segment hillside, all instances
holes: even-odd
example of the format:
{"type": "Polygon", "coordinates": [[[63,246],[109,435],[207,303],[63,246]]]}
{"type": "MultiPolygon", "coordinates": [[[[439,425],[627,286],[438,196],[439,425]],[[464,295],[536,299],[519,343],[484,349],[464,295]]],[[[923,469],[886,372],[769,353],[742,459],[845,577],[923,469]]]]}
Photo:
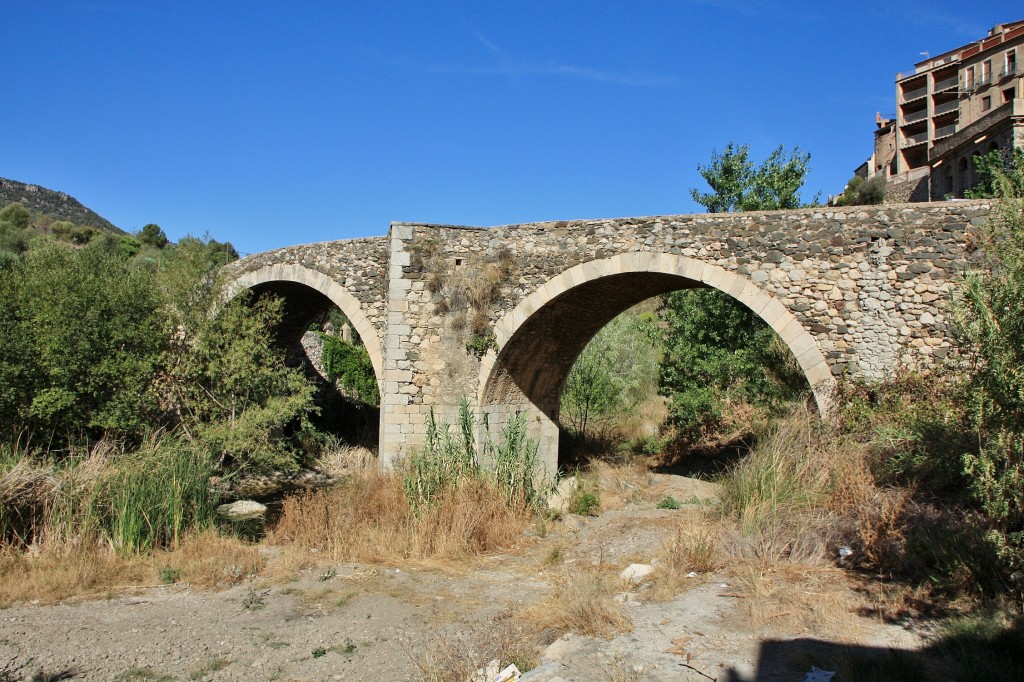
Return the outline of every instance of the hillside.
{"type": "Polygon", "coordinates": [[[122,235],[126,233],[95,212],[86,207],[73,197],[67,194],[42,187],[0,177],[0,207],[17,201],[33,213],[51,216],[55,219],[69,221],[77,225],[83,225],[122,235]]]}

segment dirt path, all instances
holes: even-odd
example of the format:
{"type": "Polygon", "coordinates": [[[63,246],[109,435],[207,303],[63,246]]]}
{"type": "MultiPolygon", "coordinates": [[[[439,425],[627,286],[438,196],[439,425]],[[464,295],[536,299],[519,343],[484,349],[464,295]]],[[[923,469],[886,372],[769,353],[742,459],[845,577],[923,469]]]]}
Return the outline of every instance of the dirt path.
{"type": "MultiPolygon", "coordinates": [[[[522,632],[519,621],[532,616],[553,587],[582,571],[597,571],[614,577],[629,563],[651,561],[676,530],[678,519],[702,513],[699,503],[676,510],[660,510],[643,501],[593,519],[569,517],[543,537],[527,537],[522,550],[455,568],[343,566],[321,567],[283,585],[260,581],[219,592],[194,591],[182,586],[147,588],[105,600],[46,606],[23,605],[0,610],[0,680],[416,680],[451,671],[455,665],[480,665],[522,632]]],[[[918,640],[902,629],[848,613],[856,599],[848,591],[841,572],[826,568],[812,577],[829,582],[818,613],[807,573],[782,577],[768,587],[780,591],[785,579],[808,600],[783,602],[780,593],[753,594],[764,576],[748,579],[730,569],[697,576],[673,600],[653,601],[645,585],[620,584],[617,598],[633,629],[606,639],[543,630],[530,641],[541,662],[524,680],[798,680],[815,664],[826,668],[838,641],[866,647],[914,647],[918,640]]]]}

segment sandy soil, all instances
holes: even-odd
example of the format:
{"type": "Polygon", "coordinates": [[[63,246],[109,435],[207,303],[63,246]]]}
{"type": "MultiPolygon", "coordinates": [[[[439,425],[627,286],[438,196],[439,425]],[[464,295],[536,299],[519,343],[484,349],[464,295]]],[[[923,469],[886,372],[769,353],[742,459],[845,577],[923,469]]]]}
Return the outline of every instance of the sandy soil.
{"type": "MultiPolygon", "coordinates": [[[[659,510],[648,500],[593,518],[569,517],[541,537],[531,532],[516,551],[454,567],[345,565],[320,567],[283,584],[257,578],[247,584],[220,592],[196,591],[180,585],[132,590],[110,599],[44,606],[22,605],[0,610],[0,680],[437,680],[461,659],[483,664],[522,629],[519,625],[556,584],[581,571],[600,571],[614,577],[629,563],[651,561],[686,515],[700,517],[702,504],[689,504],[678,510],[659,510]]],[[[533,629],[529,643],[540,663],[523,681],[624,680],[798,680],[815,665],[828,669],[832,658],[854,650],[866,652],[915,647],[920,643],[911,632],[852,612],[859,601],[843,572],[825,567],[819,576],[826,613],[814,613],[815,590],[797,580],[794,589],[803,596],[774,612],[770,594],[759,602],[733,569],[695,576],[673,600],[651,600],[646,586],[623,583],[617,597],[633,628],[609,639],[533,629]]],[[[659,483],[679,500],[707,497],[707,484],[687,479],[665,479],[659,483]]]]}

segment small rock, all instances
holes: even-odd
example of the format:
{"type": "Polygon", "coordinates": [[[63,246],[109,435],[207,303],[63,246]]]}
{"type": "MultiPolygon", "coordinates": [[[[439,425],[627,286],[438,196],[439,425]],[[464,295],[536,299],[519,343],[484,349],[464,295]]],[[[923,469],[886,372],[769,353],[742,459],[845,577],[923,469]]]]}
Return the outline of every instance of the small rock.
{"type": "Polygon", "coordinates": [[[635,583],[639,582],[654,571],[654,567],[648,564],[632,564],[625,568],[619,576],[623,579],[635,583]]]}
{"type": "Polygon", "coordinates": [[[568,510],[569,503],[579,486],[578,480],[574,475],[563,479],[559,482],[555,490],[549,497],[547,501],[548,507],[552,510],[564,513],[568,510]]]}
{"type": "Polygon", "coordinates": [[[216,511],[220,515],[234,521],[240,521],[262,517],[268,511],[266,506],[252,500],[238,500],[231,503],[218,506],[216,511]]]}

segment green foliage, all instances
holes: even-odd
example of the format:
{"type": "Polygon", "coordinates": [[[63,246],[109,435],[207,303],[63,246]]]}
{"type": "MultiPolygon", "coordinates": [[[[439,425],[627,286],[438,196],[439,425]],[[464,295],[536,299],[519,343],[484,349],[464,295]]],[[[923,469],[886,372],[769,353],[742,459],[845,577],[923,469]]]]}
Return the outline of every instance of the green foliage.
{"type": "Polygon", "coordinates": [[[140,232],[136,235],[137,240],[142,244],[154,247],[158,249],[163,249],[168,245],[169,241],[166,234],[158,225],[150,223],[144,226],[140,232]]]}
{"type": "Polygon", "coordinates": [[[676,510],[680,508],[680,504],[675,498],[670,495],[663,497],[658,503],[657,506],[658,509],[663,509],[676,510]]]}
{"type": "Polygon", "coordinates": [[[94,249],[72,250],[53,243],[33,250],[0,281],[0,419],[6,427],[42,433],[79,433],[97,436],[108,430],[137,435],[150,423],[155,404],[149,391],[163,343],[156,293],[148,273],[130,269],[125,261],[94,249]]]}
{"type": "Polygon", "coordinates": [[[805,181],[809,168],[810,154],[802,154],[796,146],[787,157],[781,145],[757,168],[749,158],[749,145],[738,145],[730,141],[722,153],[712,152],[711,163],[707,166],[698,165],[698,169],[712,190],[707,194],[691,188],[691,195],[696,202],[706,208],[708,212],[719,212],[788,209],[802,207],[799,192],[805,181]]]}
{"type": "Polygon", "coordinates": [[[496,338],[492,332],[478,333],[473,335],[466,344],[467,351],[477,357],[482,357],[487,351],[496,347],[496,338]]]}
{"type": "Polygon", "coordinates": [[[641,403],[657,391],[661,345],[658,331],[651,314],[638,314],[628,311],[614,319],[594,336],[576,360],[567,377],[561,394],[560,415],[561,424],[577,437],[598,436],[613,423],[634,414],[641,403]]]}
{"type": "Polygon", "coordinates": [[[321,333],[323,367],[329,381],[337,381],[346,395],[369,405],[378,406],[380,402],[379,390],[373,366],[368,353],[364,346],[351,343],[337,336],[321,333]]]}
{"type": "Polygon", "coordinates": [[[457,435],[451,433],[449,424],[445,423],[439,426],[432,407],[428,417],[424,446],[410,458],[409,467],[404,482],[407,497],[414,508],[420,509],[432,503],[443,491],[476,472],[475,421],[464,398],[460,406],[459,431],[457,435]]]}
{"type": "Polygon", "coordinates": [[[771,328],[746,307],[726,294],[716,290],[681,290],[666,296],[660,314],[664,327],[665,352],[660,368],[661,392],[669,398],[670,421],[682,435],[714,427],[722,415],[725,403],[743,402],[774,409],[806,392],[806,382],[792,355],[771,328]]]}
{"type": "Polygon", "coordinates": [[[4,207],[0,212],[0,221],[8,224],[18,229],[26,229],[30,227],[31,223],[31,215],[27,209],[19,203],[11,203],[4,207]]]}
{"type": "Polygon", "coordinates": [[[145,553],[157,547],[177,545],[186,530],[207,528],[213,523],[213,509],[216,501],[210,490],[211,463],[208,457],[185,444],[173,439],[166,439],[156,444],[146,445],[137,452],[125,457],[102,477],[92,501],[92,511],[105,538],[117,552],[124,555],[145,553]]]}
{"type": "Polygon", "coordinates": [[[1015,147],[1010,154],[1005,156],[1001,150],[994,150],[984,155],[978,155],[973,158],[975,169],[980,178],[980,182],[974,187],[965,191],[965,197],[974,199],[1004,197],[1024,197],[1024,150],[1015,147]]]}
{"type": "Polygon", "coordinates": [[[582,516],[596,516],[600,509],[600,500],[596,493],[579,488],[572,498],[568,506],[570,512],[582,516]]]}
{"type": "Polygon", "coordinates": [[[493,462],[492,476],[505,497],[506,503],[511,505],[518,500],[531,504],[537,501],[539,492],[536,487],[536,478],[540,465],[538,454],[539,443],[528,438],[526,417],[525,413],[520,412],[515,414],[504,429],[502,441],[498,444],[487,443],[487,449],[493,462]]]}
{"type": "Polygon", "coordinates": [[[848,183],[843,193],[835,203],[839,206],[876,205],[884,203],[886,186],[885,177],[877,176],[867,180],[860,176],[854,176],[848,183]]]}
{"type": "Polygon", "coordinates": [[[968,361],[981,446],[978,452],[965,454],[964,463],[972,495],[991,523],[989,540],[1009,570],[1024,571],[1024,183],[1020,183],[1023,155],[1017,154],[1011,169],[993,168],[992,184],[999,199],[986,227],[983,241],[984,267],[967,278],[966,285],[956,302],[955,319],[968,361]]]}
{"type": "Polygon", "coordinates": [[[167,585],[175,583],[180,578],[180,571],[177,570],[168,565],[166,565],[160,569],[160,579],[161,583],[167,585]]]}
{"type": "Polygon", "coordinates": [[[832,401],[838,406],[836,415],[838,424],[844,432],[867,444],[871,452],[873,473],[878,482],[886,485],[919,486],[933,493],[957,497],[968,487],[961,460],[963,453],[977,449],[977,438],[964,391],[954,375],[933,373],[928,375],[908,374],[897,376],[884,383],[870,383],[848,380],[841,383],[832,401]]]}

